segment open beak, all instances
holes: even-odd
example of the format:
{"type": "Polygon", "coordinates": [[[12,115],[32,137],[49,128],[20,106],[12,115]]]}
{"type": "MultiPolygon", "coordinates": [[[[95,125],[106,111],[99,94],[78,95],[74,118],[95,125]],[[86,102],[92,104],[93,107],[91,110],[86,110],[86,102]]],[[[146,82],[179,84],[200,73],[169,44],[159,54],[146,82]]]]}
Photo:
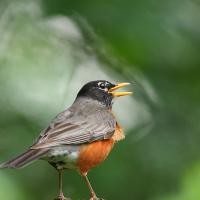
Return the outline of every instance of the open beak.
{"type": "Polygon", "coordinates": [[[118,97],[123,96],[130,95],[133,93],[131,92],[116,92],[114,91],[125,86],[130,85],[130,83],[120,83],[116,85],[110,89],[109,89],[108,93],[112,94],[114,97],[118,97]]]}

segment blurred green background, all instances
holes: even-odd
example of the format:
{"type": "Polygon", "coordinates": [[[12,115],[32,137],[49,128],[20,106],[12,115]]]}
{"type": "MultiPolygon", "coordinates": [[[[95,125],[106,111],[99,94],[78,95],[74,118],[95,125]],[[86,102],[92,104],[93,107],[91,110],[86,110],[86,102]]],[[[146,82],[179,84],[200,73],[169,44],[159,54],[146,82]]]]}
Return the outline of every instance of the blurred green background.
{"type": "MultiPolygon", "coordinates": [[[[170,0],[166,1],[152,0],[114,0],[106,1],[95,0],[75,1],[69,0],[17,1],[0,0],[0,6],[0,109],[0,162],[5,161],[23,151],[31,145],[41,130],[45,128],[54,116],[72,103],[79,88],[87,81],[104,78],[114,82],[127,81],[132,83],[131,89],[135,92],[132,97],[120,99],[115,102],[114,109],[126,133],[126,139],[116,145],[108,159],[101,165],[89,173],[89,177],[98,196],[111,200],[133,199],[138,200],[200,200],[200,125],[199,121],[200,117],[200,68],[200,2],[196,0],[170,0]]],[[[13,200],[33,200],[37,199],[52,200],[57,194],[57,173],[53,168],[43,161],[39,161],[21,170],[0,170],[0,199],[13,200]]],[[[75,200],[81,200],[88,199],[88,191],[81,177],[75,171],[66,171],[64,178],[64,188],[65,194],[75,200]]]]}

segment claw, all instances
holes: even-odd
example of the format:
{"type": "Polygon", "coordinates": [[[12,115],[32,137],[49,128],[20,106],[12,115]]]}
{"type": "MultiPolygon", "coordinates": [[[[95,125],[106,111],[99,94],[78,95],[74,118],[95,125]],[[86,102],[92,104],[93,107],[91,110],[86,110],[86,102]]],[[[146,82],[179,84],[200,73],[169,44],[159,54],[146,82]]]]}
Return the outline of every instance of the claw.
{"type": "Polygon", "coordinates": [[[61,195],[56,198],[54,199],[57,200],[71,200],[71,198],[67,198],[63,196],[65,195],[61,195]]]}
{"type": "Polygon", "coordinates": [[[90,200],[105,200],[103,198],[99,198],[95,196],[96,197],[91,197],[90,200]]]}

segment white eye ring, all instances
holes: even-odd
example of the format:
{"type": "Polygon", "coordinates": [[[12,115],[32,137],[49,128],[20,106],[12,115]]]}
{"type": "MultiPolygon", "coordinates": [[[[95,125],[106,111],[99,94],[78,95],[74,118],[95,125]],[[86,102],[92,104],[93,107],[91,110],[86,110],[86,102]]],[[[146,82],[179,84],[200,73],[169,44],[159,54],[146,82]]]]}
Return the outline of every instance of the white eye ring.
{"type": "Polygon", "coordinates": [[[99,84],[99,86],[101,89],[105,89],[106,86],[105,83],[104,84],[103,82],[99,84]]]}
{"type": "Polygon", "coordinates": [[[104,82],[99,82],[98,85],[101,90],[108,91],[108,87],[107,89],[106,86],[107,84],[104,82]]]}

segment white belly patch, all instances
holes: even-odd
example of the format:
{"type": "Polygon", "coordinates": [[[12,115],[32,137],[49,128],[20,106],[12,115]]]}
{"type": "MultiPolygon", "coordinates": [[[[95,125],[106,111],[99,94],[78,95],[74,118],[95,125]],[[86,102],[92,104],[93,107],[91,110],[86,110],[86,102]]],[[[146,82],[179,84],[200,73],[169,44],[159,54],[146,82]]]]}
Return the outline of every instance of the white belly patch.
{"type": "Polygon", "coordinates": [[[77,159],[78,161],[79,152],[77,148],[73,149],[74,148],[69,148],[65,146],[61,146],[63,147],[56,147],[48,152],[43,159],[47,160],[49,162],[55,167],[58,169],[73,169],[77,168],[76,165],[77,159]]]}

